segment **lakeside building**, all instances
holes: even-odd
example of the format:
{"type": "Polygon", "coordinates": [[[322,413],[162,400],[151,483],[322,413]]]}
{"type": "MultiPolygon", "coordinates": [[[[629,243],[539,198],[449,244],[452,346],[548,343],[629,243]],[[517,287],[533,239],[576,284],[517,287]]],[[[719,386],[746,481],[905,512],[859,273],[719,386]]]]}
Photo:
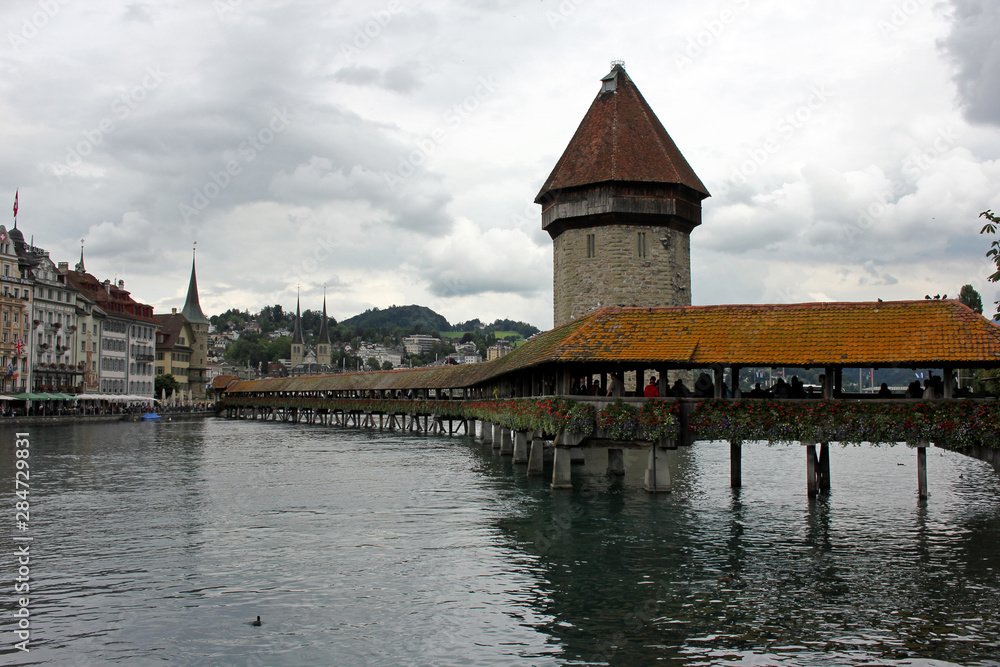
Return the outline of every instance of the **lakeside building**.
{"type": "Polygon", "coordinates": [[[98,365],[98,392],[104,394],[140,396],[152,400],[154,396],[155,335],[161,324],[153,315],[152,306],[135,301],[124,287],[124,281],[120,279],[116,285],[109,280],[101,281],[86,271],[82,260],[74,269],[65,271],[67,283],[103,311],[104,317],[100,323],[99,341],[100,357],[98,365]]]}
{"type": "Polygon", "coordinates": [[[192,343],[196,338],[191,324],[175,307],[169,315],[154,315],[161,324],[161,328],[156,335],[156,353],[155,376],[169,374],[177,381],[179,392],[187,392],[193,389],[190,380],[190,373],[192,354],[192,343]]]}
{"type": "Polygon", "coordinates": [[[0,225],[0,287],[0,351],[0,393],[24,393],[29,386],[31,367],[30,363],[31,303],[31,281],[23,277],[16,250],[5,226],[0,225]]]}
{"type": "Polygon", "coordinates": [[[21,277],[29,288],[31,296],[31,331],[26,340],[28,373],[26,390],[37,392],[81,392],[85,367],[78,366],[75,339],[77,329],[75,297],[76,291],[68,284],[64,275],[51,260],[47,251],[24,241],[23,233],[15,227],[7,234],[17,256],[21,277]]]}
{"type": "Polygon", "coordinates": [[[35,282],[33,289],[33,321],[35,336],[35,353],[32,358],[32,392],[52,392],[82,391],[83,379],[86,368],[78,362],[76,290],[68,285],[65,277],[52,262],[47,253],[42,252],[34,266],[30,269],[35,282]]]}

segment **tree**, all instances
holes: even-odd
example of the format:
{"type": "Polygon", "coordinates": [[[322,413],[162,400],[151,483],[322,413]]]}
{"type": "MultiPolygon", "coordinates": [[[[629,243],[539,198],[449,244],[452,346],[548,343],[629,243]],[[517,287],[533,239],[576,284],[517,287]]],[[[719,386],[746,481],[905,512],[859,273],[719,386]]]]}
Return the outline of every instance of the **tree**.
{"type": "Polygon", "coordinates": [[[980,295],[971,284],[966,284],[961,289],[959,296],[959,301],[977,313],[982,314],[983,309],[982,300],[980,295]]]}
{"type": "Polygon", "coordinates": [[[180,389],[180,383],[176,380],[172,374],[161,374],[154,377],[154,390],[157,397],[162,396],[165,389],[165,395],[170,396],[173,391],[180,389]]]}
{"type": "Polygon", "coordinates": [[[393,370],[393,365],[391,361],[387,360],[385,360],[382,365],[382,370],[385,371],[389,371],[393,370]]]}
{"type": "MultiPolygon", "coordinates": [[[[994,264],[998,270],[986,278],[992,283],[1000,282],[1000,240],[993,240],[986,255],[994,264]]],[[[998,224],[1000,224],[1000,216],[994,214],[989,209],[981,213],[979,217],[986,218],[989,222],[986,223],[981,230],[980,234],[996,234],[998,224]]],[[[994,302],[998,306],[997,315],[1000,315],[1000,301],[994,302]]]]}

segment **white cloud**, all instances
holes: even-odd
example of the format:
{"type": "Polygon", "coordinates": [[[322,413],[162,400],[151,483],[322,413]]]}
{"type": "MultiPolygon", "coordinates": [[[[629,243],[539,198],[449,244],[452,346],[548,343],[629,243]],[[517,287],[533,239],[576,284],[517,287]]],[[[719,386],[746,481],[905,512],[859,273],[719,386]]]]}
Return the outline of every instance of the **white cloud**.
{"type": "Polygon", "coordinates": [[[611,5],[520,0],[379,5],[311,0],[281,4],[246,0],[221,13],[214,4],[147,0],[123,6],[63,3],[40,27],[31,23],[39,4],[19,1],[0,5],[0,24],[8,41],[1,50],[0,192],[20,189],[19,226],[58,260],[75,262],[80,238],[87,238],[88,268],[102,277],[125,276],[135,296],[164,309],[182,304],[193,241],[199,240],[199,280],[207,310],[293,304],[296,284],[312,307],[319,307],[325,282],[332,311],[345,318],[366,307],[415,302],[433,306],[454,320],[506,316],[551,326],[551,247],[532,199],[586,111],[612,58],[624,58],[630,74],[710,191],[702,226],[692,234],[695,303],[906,298],[955,291],[969,281],[991,301],[996,290],[984,282],[985,239],[978,236],[978,211],[1000,207],[1000,75],[996,4],[985,0],[804,2],[636,3],[626,13],[611,5]],[[207,203],[186,216],[200,191],[207,203]],[[275,113],[286,110],[289,120],[274,127],[275,113]]]}

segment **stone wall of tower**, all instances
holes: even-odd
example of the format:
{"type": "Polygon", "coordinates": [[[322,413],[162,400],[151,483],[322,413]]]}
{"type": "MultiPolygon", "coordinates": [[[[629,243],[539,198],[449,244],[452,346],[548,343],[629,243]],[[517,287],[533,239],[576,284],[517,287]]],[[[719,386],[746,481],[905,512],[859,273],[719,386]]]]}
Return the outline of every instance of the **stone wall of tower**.
{"type": "Polygon", "coordinates": [[[554,324],[558,326],[601,306],[636,306],[647,307],[686,306],[691,304],[690,236],[686,233],[662,226],[648,226],[618,223],[565,230],[554,239],[554,324]],[[641,233],[645,235],[643,250],[641,233]]]}
{"type": "Polygon", "coordinates": [[[290,351],[290,360],[292,368],[302,363],[305,356],[305,346],[302,344],[292,344],[290,351]]]}
{"type": "Polygon", "coordinates": [[[189,362],[188,384],[194,398],[198,400],[204,400],[206,396],[206,386],[208,382],[207,344],[209,325],[191,322],[189,325],[194,336],[191,341],[191,356],[189,362]]]}

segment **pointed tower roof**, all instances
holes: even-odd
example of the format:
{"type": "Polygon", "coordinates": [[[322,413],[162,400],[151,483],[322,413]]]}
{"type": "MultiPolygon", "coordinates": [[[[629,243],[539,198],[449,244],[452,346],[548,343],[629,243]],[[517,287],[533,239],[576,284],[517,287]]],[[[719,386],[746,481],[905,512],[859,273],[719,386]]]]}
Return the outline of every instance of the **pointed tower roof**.
{"type": "Polygon", "coordinates": [[[300,300],[298,294],[297,295],[296,313],[292,339],[292,344],[304,344],[301,322],[300,307],[300,300]]]}
{"type": "Polygon", "coordinates": [[[84,261],[84,241],[85,240],[81,239],[81,254],[79,263],[75,266],[75,270],[82,273],[86,272],[84,261]]]}
{"type": "Polygon", "coordinates": [[[626,72],[622,63],[615,62],[609,74],[602,78],[602,87],[564,152],[542,187],[535,201],[541,204],[547,194],[554,191],[607,182],[628,182],[674,184],[688,186],[700,200],[710,195],[626,72]]]}
{"type": "MultiPolygon", "coordinates": [[[[191,276],[186,300],[181,313],[188,321],[194,324],[210,324],[209,320],[205,316],[200,306],[197,286],[195,260],[195,252],[193,249],[191,276]]],[[[81,255],[81,265],[82,263],[82,253],[81,255]]]]}
{"type": "Polygon", "coordinates": [[[328,328],[328,319],[326,303],[325,288],[324,289],[323,307],[322,316],[322,321],[317,341],[317,343],[329,345],[331,343],[328,328]]]}

